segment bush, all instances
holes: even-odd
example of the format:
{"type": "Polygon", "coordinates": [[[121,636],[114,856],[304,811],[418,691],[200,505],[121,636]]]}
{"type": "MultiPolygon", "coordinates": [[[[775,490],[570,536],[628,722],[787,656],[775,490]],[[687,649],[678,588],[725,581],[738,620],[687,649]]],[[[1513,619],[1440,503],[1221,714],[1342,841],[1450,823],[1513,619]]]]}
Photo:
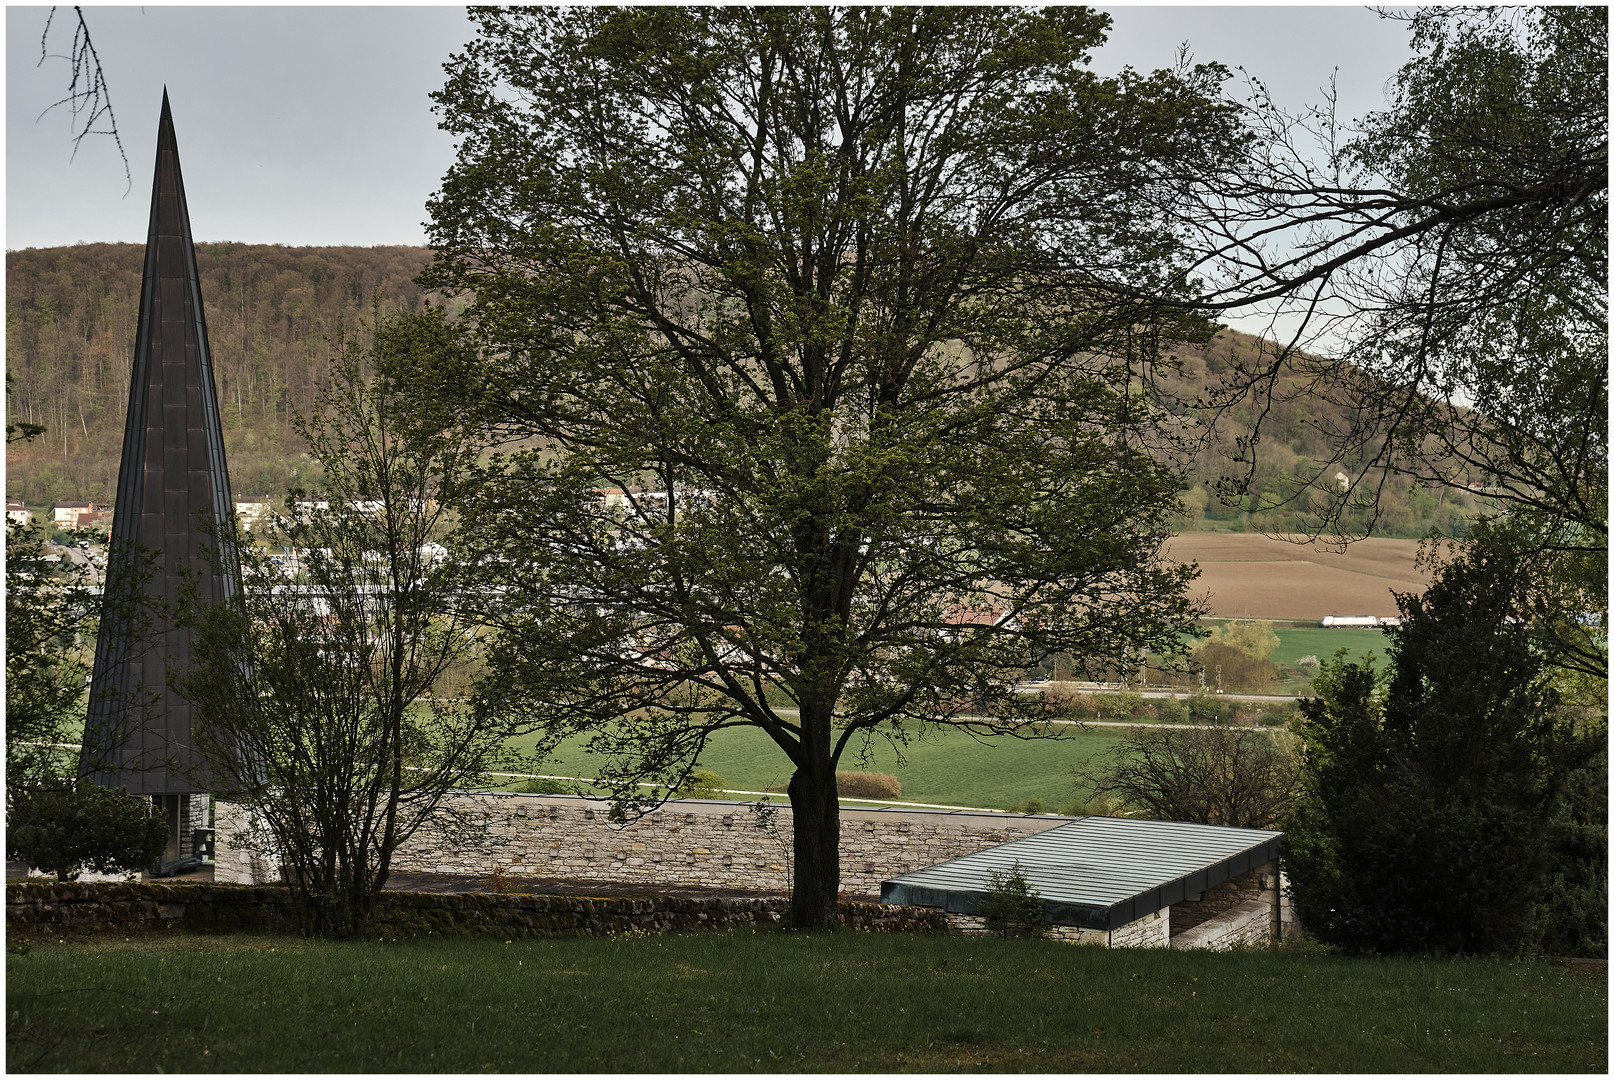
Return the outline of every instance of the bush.
{"type": "Polygon", "coordinates": [[[900,783],[895,777],[885,773],[837,771],[836,776],[837,792],[841,797],[876,799],[885,799],[894,798],[900,795],[900,783]]]}
{"type": "Polygon", "coordinates": [[[674,794],[681,797],[694,798],[710,797],[724,786],[725,780],[714,771],[707,769],[696,769],[675,789],[674,794]]]}
{"type": "Polygon", "coordinates": [[[977,913],[984,918],[988,931],[1007,939],[1018,934],[1031,937],[1041,937],[1046,925],[1040,893],[1032,889],[1017,860],[1011,872],[991,871],[988,878],[988,896],[977,906],[977,913]]]}
{"type": "Polygon", "coordinates": [[[1221,686],[1226,690],[1260,691],[1276,682],[1280,676],[1279,668],[1269,657],[1279,641],[1268,621],[1229,623],[1213,629],[1208,639],[1194,649],[1194,663],[1204,670],[1207,679],[1214,684],[1219,670],[1221,686]]]}
{"type": "Polygon", "coordinates": [[[1114,796],[1096,790],[1092,795],[1085,799],[1079,799],[1067,804],[1058,813],[1071,817],[1125,817],[1124,808],[1114,796]]]}
{"type": "Polygon", "coordinates": [[[1543,948],[1596,948],[1606,944],[1606,768],[1602,740],[1577,733],[1559,708],[1559,683],[1522,612],[1535,584],[1517,559],[1476,545],[1444,568],[1422,596],[1398,596],[1403,622],[1389,631],[1389,672],[1377,671],[1371,659],[1350,663],[1343,651],[1317,675],[1318,698],[1303,700],[1300,733],[1305,739],[1304,800],[1286,824],[1294,909],[1308,932],[1349,952],[1514,954],[1543,948]]]}
{"type": "Polygon", "coordinates": [[[169,834],[164,820],[150,812],[150,805],[145,799],[122,790],[111,790],[85,783],[76,790],[28,792],[14,797],[7,838],[8,855],[36,868],[54,872],[62,882],[76,878],[81,871],[112,873],[142,870],[161,858],[169,834]]]}
{"type": "Polygon", "coordinates": [[[1132,728],[1110,751],[1072,773],[1080,787],[1117,800],[1134,812],[1148,818],[1247,828],[1271,828],[1289,812],[1300,795],[1299,764],[1294,752],[1294,738],[1285,732],[1266,732],[1247,727],[1199,726],[1188,728],[1132,728]]]}
{"type": "Polygon", "coordinates": [[[1196,723],[1228,724],[1236,720],[1240,704],[1235,700],[1219,697],[1200,688],[1189,700],[1186,705],[1189,722],[1196,723]]]}
{"type": "Polygon", "coordinates": [[[544,795],[567,794],[574,793],[574,786],[564,781],[539,778],[530,780],[514,789],[523,793],[544,795]]]}
{"type": "Polygon", "coordinates": [[[1173,700],[1159,702],[1157,709],[1157,714],[1160,720],[1165,723],[1186,723],[1190,722],[1189,706],[1187,701],[1173,700]]]}

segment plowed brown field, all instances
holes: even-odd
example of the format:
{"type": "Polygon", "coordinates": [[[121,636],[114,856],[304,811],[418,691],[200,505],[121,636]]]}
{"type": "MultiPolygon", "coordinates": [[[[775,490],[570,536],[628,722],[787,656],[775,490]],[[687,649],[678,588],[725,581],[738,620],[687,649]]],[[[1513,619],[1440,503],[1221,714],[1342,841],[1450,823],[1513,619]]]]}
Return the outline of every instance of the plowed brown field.
{"type": "Polygon", "coordinates": [[[1343,551],[1320,544],[1302,544],[1256,534],[1184,533],[1172,538],[1165,551],[1170,559],[1198,563],[1202,573],[1190,592],[1206,598],[1212,617],[1318,621],[1326,615],[1397,615],[1393,592],[1421,593],[1428,584],[1429,574],[1415,565],[1418,540],[1368,539],[1349,544],[1343,551]]]}

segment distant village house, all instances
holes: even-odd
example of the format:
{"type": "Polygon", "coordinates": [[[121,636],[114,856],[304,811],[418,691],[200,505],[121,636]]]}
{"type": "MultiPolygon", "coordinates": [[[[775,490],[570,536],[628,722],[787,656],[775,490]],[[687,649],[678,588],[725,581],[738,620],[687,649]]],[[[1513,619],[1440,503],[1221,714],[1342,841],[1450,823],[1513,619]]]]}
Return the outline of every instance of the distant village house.
{"type": "Polygon", "coordinates": [[[109,528],[112,508],[110,504],[82,502],[59,502],[53,506],[53,523],[57,528],[70,529],[97,527],[105,527],[109,528]]]}

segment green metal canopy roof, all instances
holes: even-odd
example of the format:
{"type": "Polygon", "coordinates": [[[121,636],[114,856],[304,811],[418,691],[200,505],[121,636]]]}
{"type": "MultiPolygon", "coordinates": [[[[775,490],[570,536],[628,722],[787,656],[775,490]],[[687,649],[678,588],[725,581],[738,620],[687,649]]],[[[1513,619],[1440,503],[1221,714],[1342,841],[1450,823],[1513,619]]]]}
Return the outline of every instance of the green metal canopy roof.
{"type": "Polygon", "coordinates": [[[1033,889],[1042,896],[1045,917],[1050,923],[1099,930],[1113,930],[1277,858],[1286,837],[1283,832],[1152,820],[1088,817],[881,882],[881,902],[944,908],[948,911],[973,914],[988,892],[991,872],[1010,873],[1017,863],[1033,889]]]}

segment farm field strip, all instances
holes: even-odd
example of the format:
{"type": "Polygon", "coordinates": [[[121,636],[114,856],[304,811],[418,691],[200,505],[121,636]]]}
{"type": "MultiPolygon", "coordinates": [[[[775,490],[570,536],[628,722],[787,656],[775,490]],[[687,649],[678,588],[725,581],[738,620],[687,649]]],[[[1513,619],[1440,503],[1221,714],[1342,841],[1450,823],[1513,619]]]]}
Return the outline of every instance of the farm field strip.
{"type": "Polygon", "coordinates": [[[1176,534],[1165,546],[1168,559],[1200,563],[1201,575],[1191,588],[1193,595],[1207,596],[1212,616],[1238,618],[1317,619],[1329,614],[1395,615],[1395,592],[1422,593],[1430,575],[1416,564],[1420,541],[1376,538],[1354,542],[1342,551],[1317,544],[1297,544],[1255,533],[1193,533],[1176,534]]]}

